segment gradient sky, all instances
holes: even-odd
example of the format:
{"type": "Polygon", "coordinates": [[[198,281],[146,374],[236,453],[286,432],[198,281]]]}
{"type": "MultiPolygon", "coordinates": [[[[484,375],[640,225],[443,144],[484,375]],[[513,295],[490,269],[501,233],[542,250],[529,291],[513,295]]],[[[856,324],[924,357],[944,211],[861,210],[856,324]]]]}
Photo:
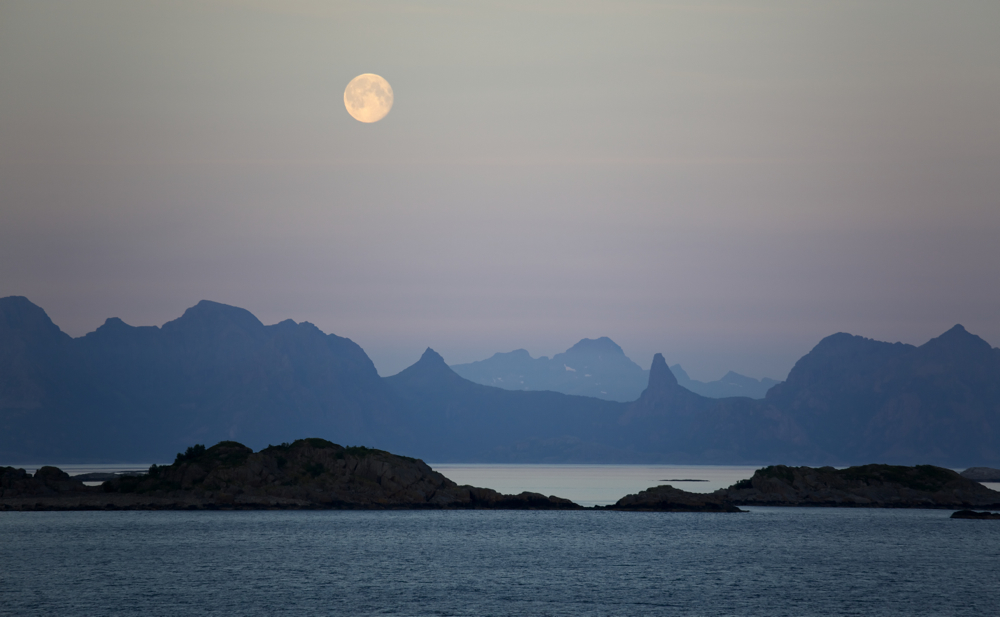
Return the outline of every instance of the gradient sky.
{"type": "Polygon", "coordinates": [[[452,365],[523,347],[536,356],[558,354],[583,337],[609,336],[645,368],[657,351],[698,379],[717,379],[727,370],[779,379],[822,337],[839,331],[920,345],[958,322],[996,346],[1000,339],[1000,1],[538,2],[99,1],[0,0],[0,296],[26,295],[75,337],[116,316],[133,325],[161,325],[203,298],[247,308],[267,324],[290,318],[357,341],[385,376],[403,369],[431,345],[452,365]],[[343,90],[352,77],[369,71],[386,77],[396,94],[392,113],[376,124],[357,123],[344,110],[343,90]]]}

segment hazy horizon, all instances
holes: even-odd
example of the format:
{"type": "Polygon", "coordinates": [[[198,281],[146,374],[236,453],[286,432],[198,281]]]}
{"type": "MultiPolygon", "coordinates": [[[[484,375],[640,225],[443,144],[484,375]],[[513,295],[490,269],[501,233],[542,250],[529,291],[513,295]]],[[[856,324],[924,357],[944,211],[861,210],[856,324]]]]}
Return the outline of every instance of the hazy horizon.
{"type": "Polygon", "coordinates": [[[245,308],[269,325],[291,317],[362,345],[383,376],[403,370],[431,346],[453,365],[516,349],[551,358],[583,338],[610,337],[645,369],[657,351],[699,380],[716,380],[727,371],[779,379],[823,337],[838,332],[919,345],[959,323],[994,345],[1000,344],[1000,253],[1000,4],[968,1],[800,2],[407,2],[219,0],[165,2],[0,0],[0,296],[25,295],[71,336],[82,336],[113,316],[133,325],[163,325],[203,298],[245,308]],[[396,102],[378,123],[360,124],[344,109],[343,88],[361,73],[377,73],[390,82],[396,102]]]}

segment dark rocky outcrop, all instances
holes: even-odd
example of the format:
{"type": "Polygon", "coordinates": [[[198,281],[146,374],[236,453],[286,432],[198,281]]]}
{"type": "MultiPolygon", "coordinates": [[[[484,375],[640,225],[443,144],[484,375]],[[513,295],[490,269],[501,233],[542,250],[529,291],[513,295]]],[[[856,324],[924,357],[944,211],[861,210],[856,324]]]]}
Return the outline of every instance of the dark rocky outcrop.
{"type": "Polygon", "coordinates": [[[739,512],[738,506],[934,508],[979,507],[1000,508],[1000,492],[993,491],[948,469],[926,465],[908,467],[872,464],[844,469],[778,466],[770,466],[757,470],[751,478],[710,494],[695,494],[664,485],[626,496],[608,508],[619,510],[676,511],[708,511],[739,512]]]}
{"type": "MultiPolygon", "coordinates": [[[[90,487],[54,467],[41,467],[34,475],[9,467],[0,468],[0,510],[175,509],[513,509],[566,510],[583,508],[567,499],[527,492],[509,496],[489,489],[458,485],[419,460],[365,447],[344,447],[315,437],[256,451],[236,442],[224,441],[210,448],[192,446],[169,466],[152,466],[147,474],[118,476],[97,487],[90,487]]],[[[740,512],[739,506],[1000,509],[1000,494],[947,469],[926,465],[911,466],[868,465],[844,469],[777,466],[758,469],[751,478],[710,494],[690,493],[665,484],[623,497],[614,504],[599,509],[626,511],[692,512],[740,512]]],[[[959,512],[954,518],[999,518],[991,513],[959,512]]]]}
{"type": "Polygon", "coordinates": [[[667,484],[647,489],[636,494],[627,495],[614,504],[605,508],[613,510],[648,511],[679,512],[741,512],[741,510],[723,497],[715,494],[696,494],[677,489],[667,484]]]}
{"type": "Polygon", "coordinates": [[[12,467],[0,467],[0,500],[16,497],[39,497],[56,496],[61,494],[87,490],[88,488],[79,480],[70,476],[56,467],[44,466],[37,470],[34,475],[27,474],[24,469],[16,469],[12,467]]]}
{"type": "Polygon", "coordinates": [[[993,482],[1000,483],[1000,469],[998,469],[987,467],[973,467],[967,469],[960,473],[962,477],[979,482],[993,482]]]}
{"type": "Polygon", "coordinates": [[[988,520],[1000,520],[1000,513],[986,512],[980,512],[969,510],[961,510],[952,514],[950,518],[957,519],[988,520]]]}
{"type": "Polygon", "coordinates": [[[991,490],[948,469],[927,465],[909,467],[873,464],[842,469],[801,467],[772,466],[757,470],[751,478],[714,494],[720,498],[738,505],[783,506],[877,507],[920,508],[1000,508],[1000,492],[991,490]]]}
{"type": "Polygon", "coordinates": [[[518,495],[504,495],[490,489],[460,486],[428,467],[423,461],[363,447],[345,447],[320,439],[305,439],[255,452],[238,442],[226,441],[209,448],[197,445],[178,455],[172,466],[153,466],[146,475],[121,476],[98,487],[88,487],[55,468],[43,467],[32,478],[22,470],[0,469],[0,509],[29,510],[129,509],[561,509],[580,509],[578,505],[566,499],[526,492],[518,495]]]}

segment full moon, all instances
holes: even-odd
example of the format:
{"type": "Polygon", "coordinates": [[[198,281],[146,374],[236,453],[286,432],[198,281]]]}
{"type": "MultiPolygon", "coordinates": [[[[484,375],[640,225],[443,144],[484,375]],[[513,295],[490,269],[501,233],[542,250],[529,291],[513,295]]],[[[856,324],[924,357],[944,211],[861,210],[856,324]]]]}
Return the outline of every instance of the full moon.
{"type": "Polygon", "coordinates": [[[344,91],[344,103],[349,114],[357,120],[366,123],[374,123],[385,117],[389,112],[393,104],[393,90],[387,81],[379,75],[367,73],[358,76],[351,80],[344,91]]]}

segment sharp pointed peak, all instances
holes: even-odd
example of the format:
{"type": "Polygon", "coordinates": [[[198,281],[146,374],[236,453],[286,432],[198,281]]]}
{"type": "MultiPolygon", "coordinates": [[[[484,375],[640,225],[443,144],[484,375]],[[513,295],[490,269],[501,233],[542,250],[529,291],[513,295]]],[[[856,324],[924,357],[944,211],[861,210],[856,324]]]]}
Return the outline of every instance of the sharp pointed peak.
{"type": "Polygon", "coordinates": [[[687,395],[695,396],[679,384],[676,377],[668,366],[662,353],[655,353],[649,372],[649,378],[647,387],[635,403],[639,408],[648,407],[654,407],[687,395]]]}
{"type": "Polygon", "coordinates": [[[678,382],[677,378],[669,368],[662,354],[656,353],[653,359],[649,376],[648,389],[661,389],[667,387],[677,386],[678,382]]]}
{"type": "Polygon", "coordinates": [[[980,337],[967,331],[961,324],[957,324],[939,336],[932,339],[920,347],[923,349],[978,349],[984,351],[992,348],[987,342],[980,337]]]}
{"type": "Polygon", "coordinates": [[[428,347],[423,353],[417,364],[438,365],[447,366],[442,356],[430,347],[428,347]]]}
{"type": "Polygon", "coordinates": [[[391,383],[401,383],[419,387],[435,387],[444,384],[462,383],[472,384],[460,376],[450,367],[446,363],[442,356],[428,346],[418,361],[395,375],[386,378],[391,383]]]}
{"type": "Polygon", "coordinates": [[[963,326],[960,324],[956,324],[936,338],[938,340],[982,340],[978,336],[971,333],[963,326]]]}

